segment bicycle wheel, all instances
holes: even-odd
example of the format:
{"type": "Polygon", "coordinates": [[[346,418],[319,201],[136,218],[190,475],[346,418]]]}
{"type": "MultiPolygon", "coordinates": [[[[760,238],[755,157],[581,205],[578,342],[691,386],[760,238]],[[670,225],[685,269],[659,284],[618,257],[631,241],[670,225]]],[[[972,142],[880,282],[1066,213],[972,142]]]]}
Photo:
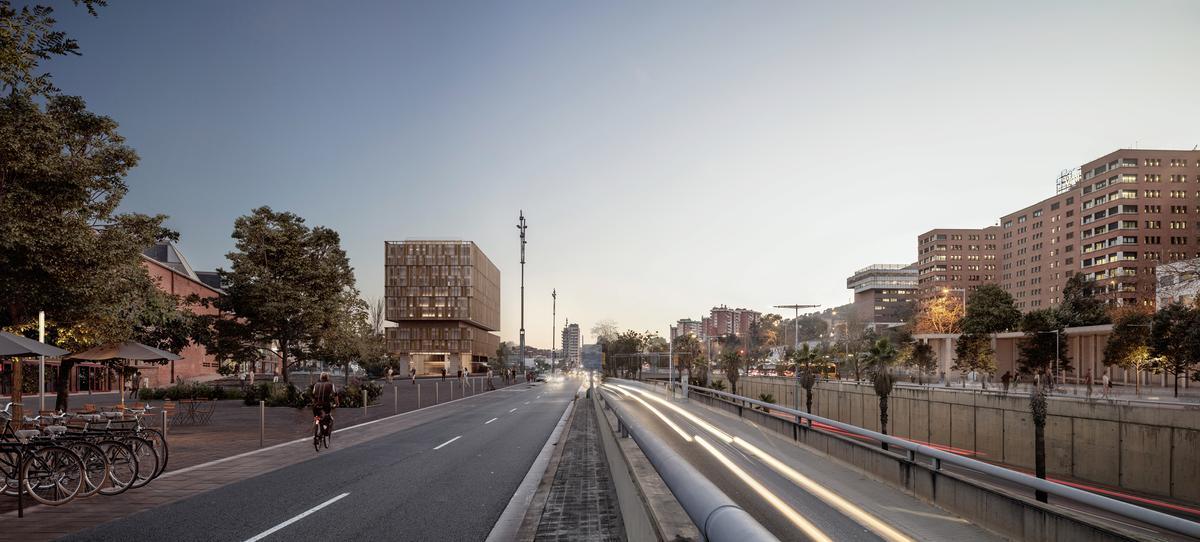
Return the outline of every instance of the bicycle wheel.
{"type": "Polygon", "coordinates": [[[79,457],[69,449],[58,446],[44,446],[27,455],[22,464],[23,488],[36,501],[47,506],[57,506],[68,502],[73,499],[83,486],[83,464],[79,457]]]}
{"type": "Polygon", "coordinates": [[[132,484],[131,488],[139,488],[144,486],[153,479],[158,471],[158,457],[153,445],[150,441],[140,437],[131,436],[120,439],[129,446],[130,446],[137,461],[137,474],[132,484]]]}
{"type": "Polygon", "coordinates": [[[154,476],[157,477],[164,472],[167,464],[169,450],[165,436],[160,430],[149,428],[143,428],[138,432],[138,436],[150,441],[153,445],[158,457],[158,469],[154,476]]]}
{"type": "Polygon", "coordinates": [[[96,443],[104,453],[109,467],[108,482],[100,489],[99,493],[108,496],[119,494],[129,489],[137,475],[138,469],[137,460],[130,447],[116,440],[107,440],[96,443]]]}
{"type": "Polygon", "coordinates": [[[85,498],[95,495],[104,485],[108,478],[109,472],[109,465],[103,450],[94,444],[84,441],[76,441],[65,445],[79,456],[84,466],[84,486],[75,498],[85,498]]]}
{"type": "Polygon", "coordinates": [[[15,449],[6,449],[0,452],[0,483],[0,494],[14,497],[18,495],[18,474],[20,466],[20,452],[15,449]]]}

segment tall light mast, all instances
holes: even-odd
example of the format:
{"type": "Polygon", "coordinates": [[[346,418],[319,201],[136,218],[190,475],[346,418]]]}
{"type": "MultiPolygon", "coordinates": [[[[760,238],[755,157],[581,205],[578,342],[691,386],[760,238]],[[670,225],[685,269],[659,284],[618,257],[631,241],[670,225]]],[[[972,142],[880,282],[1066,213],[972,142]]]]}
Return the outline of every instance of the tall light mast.
{"type": "Polygon", "coordinates": [[[519,220],[517,227],[520,232],[520,247],[521,251],[520,256],[521,271],[520,284],[520,294],[521,298],[520,303],[520,346],[519,357],[521,366],[524,368],[526,343],[525,339],[524,316],[524,266],[526,262],[525,257],[526,235],[527,224],[522,211],[520,211],[519,220]]]}

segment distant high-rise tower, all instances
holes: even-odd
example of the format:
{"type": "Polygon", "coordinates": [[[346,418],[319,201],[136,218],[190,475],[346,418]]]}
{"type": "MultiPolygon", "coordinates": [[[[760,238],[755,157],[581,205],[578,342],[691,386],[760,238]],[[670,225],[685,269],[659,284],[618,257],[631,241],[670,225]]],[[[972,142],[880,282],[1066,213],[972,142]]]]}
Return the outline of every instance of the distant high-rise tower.
{"type": "Polygon", "coordinates": [[[578,365],[581,360],[581,341],[580,326],[576,323],[572,324],[567,324],[562,331],[562,344],[565,366],[569,367],[578,365]]]}

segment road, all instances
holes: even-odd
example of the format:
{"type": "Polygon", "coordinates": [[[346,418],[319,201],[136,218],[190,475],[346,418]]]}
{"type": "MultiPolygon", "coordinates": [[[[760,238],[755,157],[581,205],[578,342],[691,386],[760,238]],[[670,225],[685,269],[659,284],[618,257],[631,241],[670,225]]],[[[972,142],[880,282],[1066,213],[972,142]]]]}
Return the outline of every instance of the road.
{"type": "Polygon", "coordinates": [[[431,421],[341,450],[335,433],[331,450],[314,455],[313,459],[150,510],[73,535],[68,540],[379,540],[483,540],[489,533],[579,387],[579,381],[571,379],[532,386],[515,386],[472,399],[435,407],[439,415],[431,421]]]}
{"type": "Polygon", "coordinates": [[[681,401],[667,401],[662,390],[622,381],[627,387],[619,388],[606,384],[602,389],[607,401],[621,402],[634,417],[630,425],[651,430],[781,540],[893,541],[916,540],[1000,540],[993,534],[838,463],[779,438],[748,423],[681,401]]]}

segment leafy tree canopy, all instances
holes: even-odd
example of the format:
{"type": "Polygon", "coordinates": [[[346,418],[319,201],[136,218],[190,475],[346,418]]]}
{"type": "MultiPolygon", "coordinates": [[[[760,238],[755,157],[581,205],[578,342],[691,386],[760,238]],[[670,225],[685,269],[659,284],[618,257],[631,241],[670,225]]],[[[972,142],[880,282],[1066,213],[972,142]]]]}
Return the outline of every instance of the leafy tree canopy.
{"type": "Polygon", "coordinates": [[[970,294],[966,309],[966,314],[962,322],[963,333],[982,334],[990,334],[1015,329],[1020,321],[1021,313],[1016,307],[1014,299],[1006,290],[995,284],[987,284],[979,287],[970,294]]]}
{"type": "Polygon", "coordinates": [[[1019,345],[1020,354],[1019,361],[1020,371],[1027,374],[1043,373],[1053,370],[1057,361],[1058,371],[1067,372],[1071,370],[1071,363],[1068,353],[1068,342],[1062,332],[1064,328],[1055,308],[1028,312],[1020,319],[1020,328],[1026,335],[1019,345]]]}
{"type": "Polygon", "coordinates": [[[1082,273],[1076,272],[1068,278],[1062,292],[1062,302],[1058,309],[1061,318],[1066,327],[1086,326],[1107,324],[1111,322],[1106,306],[1103,301],[1095,297],[1090,283],[1082,273]]]}
{"type": "Polygon", "coordinates": [[[281,353],[283,378],[287,381],[287,368],[305,355],[306,349],[318,347],[325,335],[345,324],[344,319],[351,318],[354,322],[348,329],[357,327],[359,318],[353,315],[361,313],[363,323],[366,319],[356,286],[352,268],[335,231],[319,226],[310,228],[301,217],[289,212],[277,212],[267,207],[260,207],[234,221],[235,250],[226,255],[231,263],[230,269],[218,269],[226,294],[212,303],[221,311],[238,315],[236,319],[218,318],[213,321],[217,337],[225,337],[209,344],[210,351],[225,359],[244,354],[247,349],[277,343],[281,353]]]}

